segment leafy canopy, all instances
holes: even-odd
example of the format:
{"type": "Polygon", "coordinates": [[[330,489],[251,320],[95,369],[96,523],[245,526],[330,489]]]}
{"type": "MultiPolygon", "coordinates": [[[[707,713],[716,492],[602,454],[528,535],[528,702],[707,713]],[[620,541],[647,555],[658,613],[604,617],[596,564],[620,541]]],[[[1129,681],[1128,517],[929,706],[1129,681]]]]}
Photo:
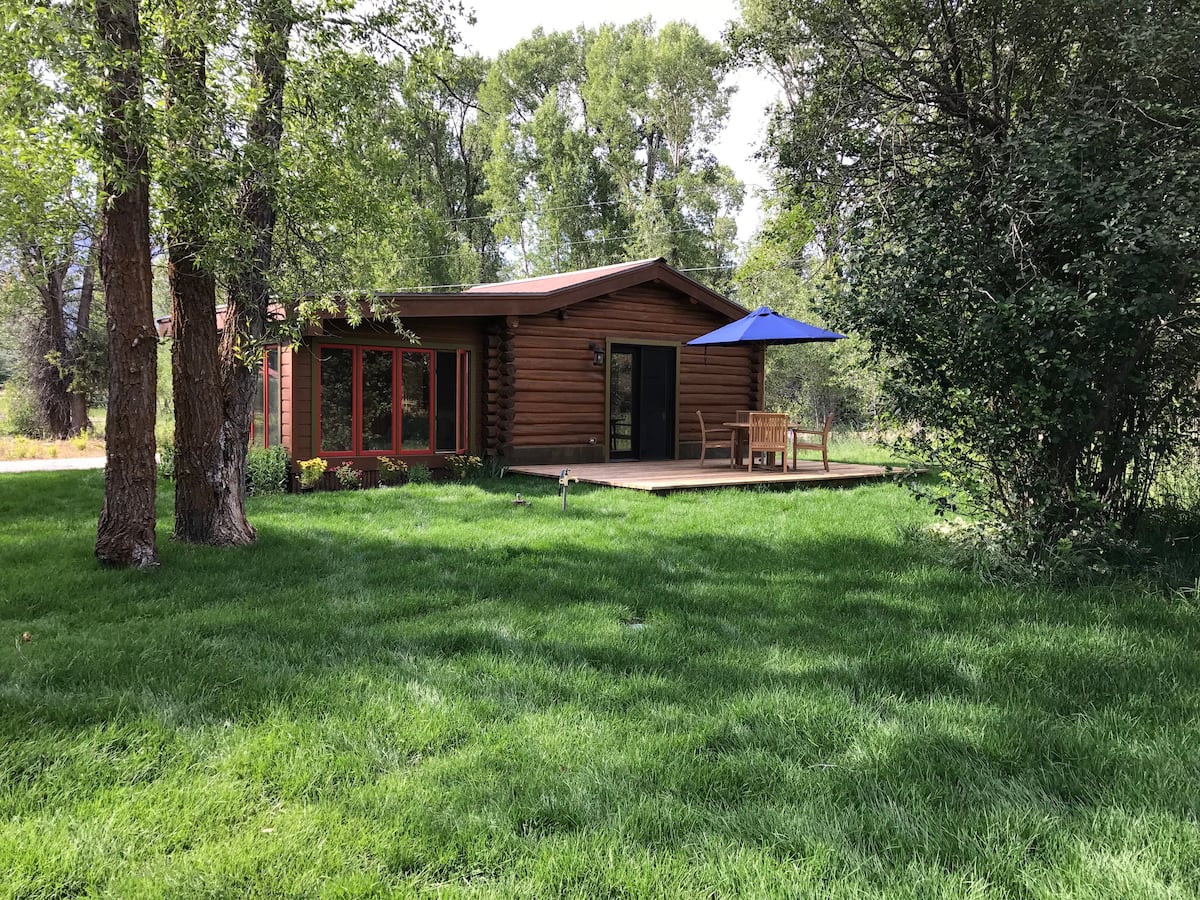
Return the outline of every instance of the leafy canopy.
{"type": "Polygon", "coordinates": [[[834,323],[862,334],[876,354],[893,360],[890,386],[901,418],[918,426],[911,442],[948,471],[949,489],[940,502],[962,501],[1008,526],[1030,554],[1063,541],[1101,542],[1116,531],[1131,532],[1150,501],[1154,479],[1195,425],[1200,364],[1200,102],[1194,89],[1200,21],[1195,3],[1145,4],[1115,0],[1007,4],[986,0],[953,3],[749,0],[744,21],[731,35],[739,51],[776,72],[788,98],[775,117],[768,151],[777,164],[785,203],[840,273],[827,307],[834,323]]]}

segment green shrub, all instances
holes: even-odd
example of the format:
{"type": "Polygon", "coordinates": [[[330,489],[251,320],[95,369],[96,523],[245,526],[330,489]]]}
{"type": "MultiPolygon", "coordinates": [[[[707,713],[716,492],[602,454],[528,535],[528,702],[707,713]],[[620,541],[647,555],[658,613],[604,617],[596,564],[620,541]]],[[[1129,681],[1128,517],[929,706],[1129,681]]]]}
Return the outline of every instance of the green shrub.
{"type": "Polygon", "coordinates": [[[8,387],[8,414],[5,429],[13,435],[35,438],[45,437],[45,427],[32,392],[27,386],[10,381],[8,387]]]}
{"type": "Polygon", "coordinates": [[[269,448],[252,448],[248,453],[246,470],[247,478],[247,493],[253,495],[275,493],[282,493],[286,491],[290,472],[290,462],[286,449],[280,445],[269,448]]]}
{"type": "Polygon", "coordinates": [[[158,445],[158,473],[159,477],[170,479],[174,479],[175,469],[175,447],[173,441],[168,440],[164,441],[160,441],[158,445]]]}
{"type": "Polygon", "coordinates": [[[409,467],[408,478],[408,483],[418,484],[429,483],[431,480],[431,473],[429,467],[423,464],[414,464],[409,467]]]}

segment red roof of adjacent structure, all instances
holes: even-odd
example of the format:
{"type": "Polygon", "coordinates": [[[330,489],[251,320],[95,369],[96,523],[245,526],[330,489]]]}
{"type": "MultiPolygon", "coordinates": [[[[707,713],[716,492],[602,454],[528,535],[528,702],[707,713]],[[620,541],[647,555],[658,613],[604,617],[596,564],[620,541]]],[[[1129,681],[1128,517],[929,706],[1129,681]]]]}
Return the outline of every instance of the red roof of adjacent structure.
{"type": "Polygon", "coordinates": [[[467,289],[464,293],[468,294],[491,293],[516,294],[546,294],[567,288],[576,287],[614,275],[642,268],[649,268],[666,261],[660,258],[651,258],[637,261],[609,265],[571,272],[479,285],[467,289]]]}

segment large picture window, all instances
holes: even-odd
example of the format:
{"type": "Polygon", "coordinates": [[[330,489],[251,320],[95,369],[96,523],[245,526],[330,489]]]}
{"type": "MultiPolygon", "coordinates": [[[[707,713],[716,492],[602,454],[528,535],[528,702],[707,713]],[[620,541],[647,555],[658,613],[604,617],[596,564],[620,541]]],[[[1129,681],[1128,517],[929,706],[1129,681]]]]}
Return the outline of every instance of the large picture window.
{"type": "Polygon", "coordinates": [[[264,354],[262,368],[257,377],[251,425],[250,446],[272,447],[282,443],[281,410],[280,352],[278,347],[270,347],[264,354]]]}
{"type": "Polygon", "coordinates": [[[323,345],[318,348],[318,444],[320,455],[389,455],[399,453],[466,453],[468,429],[468,351],[323,345]]]}

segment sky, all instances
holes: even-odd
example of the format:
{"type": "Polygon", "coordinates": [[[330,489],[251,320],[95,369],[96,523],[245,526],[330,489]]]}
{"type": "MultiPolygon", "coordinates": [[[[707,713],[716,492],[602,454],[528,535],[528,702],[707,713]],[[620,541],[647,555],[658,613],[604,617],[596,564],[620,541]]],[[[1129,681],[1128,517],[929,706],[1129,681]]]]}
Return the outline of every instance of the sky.
{"type": "MultiPolygon", "coordinates": [[[[657,27],[674,20],[691,21],[706,38],[718,40],[727,22],[739,15],[738,0],[617,0],[596,0],[588,5],[562,0],[467,0],[467,6],[474,8],[476,25],[461,25],[464,44],[488,57],[511,47],[539,26],[548,31],[571,30],[581,24],[594,28],[606,22],[622,24],[651,14],[657,27]]],[[[730,115],[725,131],[711,148],[719,161],[731,167],[739,179],[748,186],[745,203],[738,219],[738,236],[741,243],[750,240],[761,223],[761,206],[755,194],[756,187],[767,183],[759,162],[752,157],[763,137],[767,120],[766,109],[778,94],[770,79],[756,72],[745,70],[734,73],[726,82],[737,89],[732,98],[730,115]]]]}

